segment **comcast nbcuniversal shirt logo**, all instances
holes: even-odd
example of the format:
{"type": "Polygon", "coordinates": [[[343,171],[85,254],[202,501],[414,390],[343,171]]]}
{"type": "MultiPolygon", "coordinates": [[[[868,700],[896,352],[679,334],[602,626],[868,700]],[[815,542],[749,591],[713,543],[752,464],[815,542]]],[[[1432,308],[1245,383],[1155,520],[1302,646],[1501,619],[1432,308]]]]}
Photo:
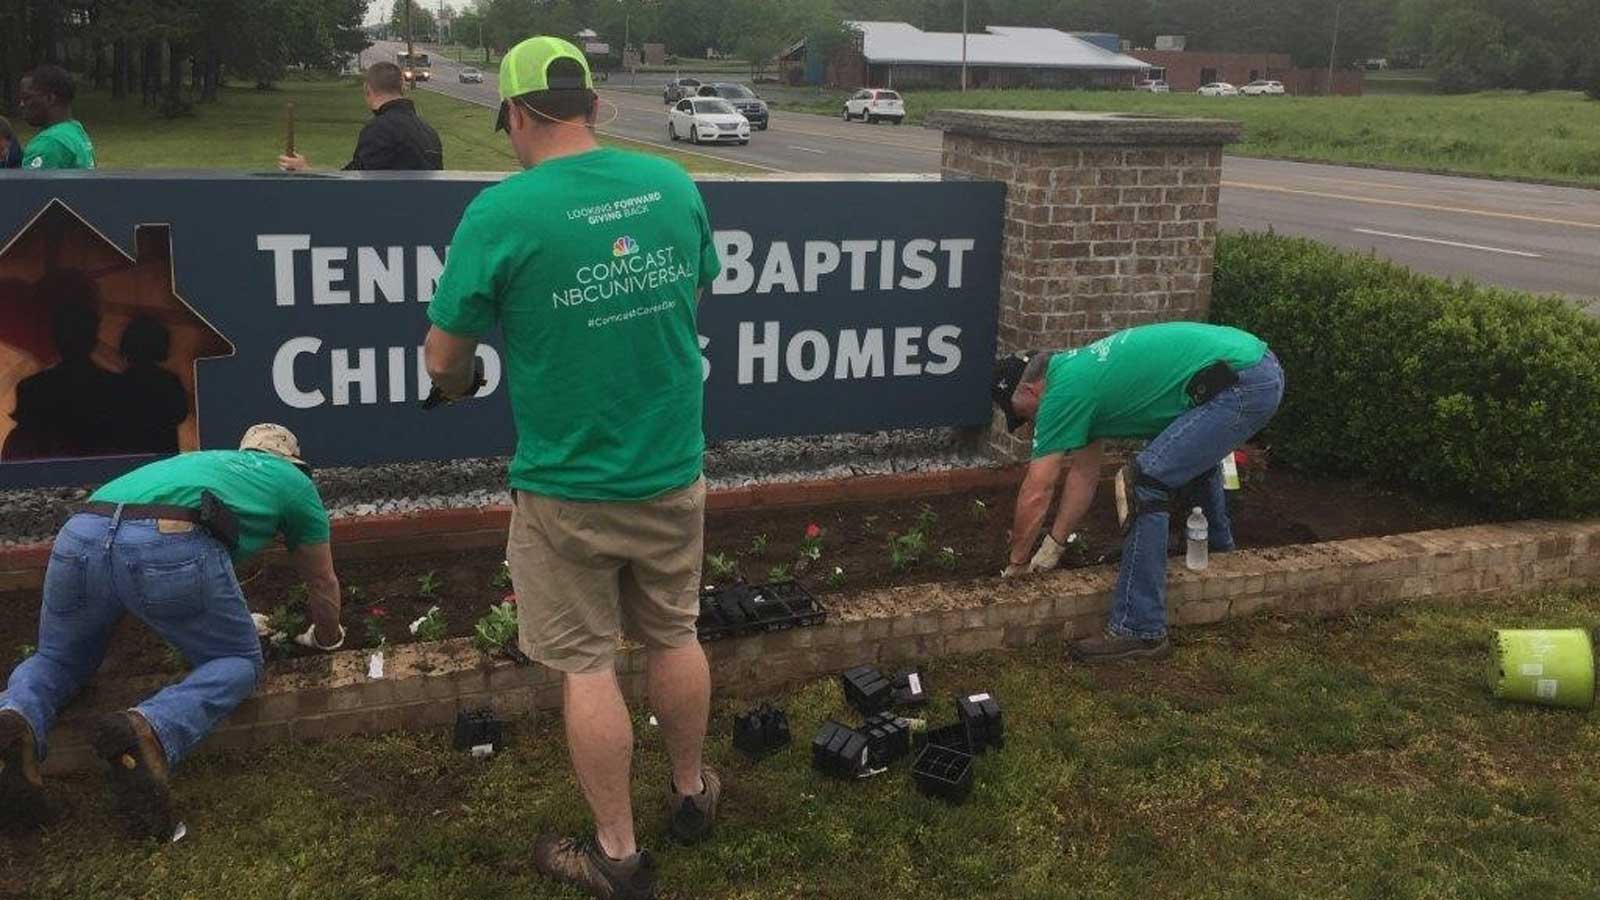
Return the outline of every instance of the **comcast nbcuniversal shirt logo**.
{"type": "MultiPolygon", "coordinates": [[[[551,291],[552,309],[607,302],[625,304],[624,310],[635,307],[658,312],[663,300],[682,299],[673,296],[663,297],[660,292],[686,280],[694,282],[696,271],[672,246],[649,247],[626,235],[612,241],[608,255],[579,266],[574,270],[570,282],[551,291]]],[[[673,303],[666,303],[663,308],[670,308],[673,303]]]]}
{"type": "Polygon", "coordinates": [[[619,238],[613,243],[612,250],[612,255],[616,258],[631,256],[639,251],[639,245],[631,236],[624,236],[619,238]]]}

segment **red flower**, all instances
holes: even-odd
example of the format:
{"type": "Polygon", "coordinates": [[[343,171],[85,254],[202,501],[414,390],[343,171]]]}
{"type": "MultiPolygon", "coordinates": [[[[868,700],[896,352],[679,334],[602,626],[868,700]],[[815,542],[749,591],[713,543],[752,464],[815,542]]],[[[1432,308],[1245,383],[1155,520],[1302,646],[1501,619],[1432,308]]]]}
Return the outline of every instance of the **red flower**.
{"type": "Polygon", "coordinates": [[[1235,450],[1234,453],[1235,462],[1237,466],[1245,466],[1248,462],[1248,454],[1243,450],[1235,450]]]}
{"type": "Polygon", "coordinates": [[[809,523],[805,530],[805,538],[813,540],[820,538],[822,534],[822,529],[815,523],[809,523]]]}
{"type": "Polygon", "coordinates": [[[386,616],[387,614],[386,610],[380,606],[374,606],[368,609],[368,615],[375,618],[381,618],[386,616]]]}
{"type": "Polygon", "coordinates": [[[505,595],[502,602],[514,605],[516,605],[517,601],[517,595],[513,593],[505,595]]]}

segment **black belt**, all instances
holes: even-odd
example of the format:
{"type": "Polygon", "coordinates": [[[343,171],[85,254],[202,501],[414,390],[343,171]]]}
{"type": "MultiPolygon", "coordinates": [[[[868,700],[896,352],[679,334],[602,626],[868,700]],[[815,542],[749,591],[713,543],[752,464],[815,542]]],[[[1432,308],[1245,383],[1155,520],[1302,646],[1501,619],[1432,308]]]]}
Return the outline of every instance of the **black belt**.
{"type": "Polygon", "coordinates": [[[83,506],[81,512],[110,518],[117,515],[120,508],[120,518],[134,520],[146,519],[183,521],[194,524],[212,535],[231,552],[237,551],[239,538],[239,525],[236,515],[212,491],[206,490],[201,493],[199,508],[162,504],[121,504],[105,501],[90,501],[83,506]]]}

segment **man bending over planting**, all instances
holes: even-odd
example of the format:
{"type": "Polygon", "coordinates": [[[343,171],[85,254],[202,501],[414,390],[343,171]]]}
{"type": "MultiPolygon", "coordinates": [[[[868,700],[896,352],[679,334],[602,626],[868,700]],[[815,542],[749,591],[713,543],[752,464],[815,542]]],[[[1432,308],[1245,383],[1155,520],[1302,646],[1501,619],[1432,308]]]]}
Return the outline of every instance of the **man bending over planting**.
{"type": "Polygon", "coordinates": [[[1278,409],[1284,388],[1284,373],[1263,340],[1238,329],[1196,323],[1175,322],[1131,328],[1075,350],[1025,352],[997,361],[992,392],[1012,431],[1032,423],[1032,458],[1018,496],[1006,577],[1056,568],[1070,535],[1091,506],[1101,473],[1104,439],[1147,439],[1151,442],[1116,477],[1118,516],[1126,532],[1110,618],[1104,635],[1075,642],[1069,650],[1073,660],[1092,663],[1131,658],[1163,658],[1171,652],[1164,604],[1170,505],[1175,496],[1202,509],[1209,524],[1209,548],[1223,553],[1235,549],[1220,471],[1221,459],[1264,427],[1278,409]],[[1034,551],[1064,467],[1068,470],[1054,521],[1034,551]]]}
{"type": "Polygon", "coordinates": [[[255,690],[263,663],[258,633],[234,572],[234,561],[249,558],[281,535],[309,592],[312,626],[295,640],[303,646],[330,651],[342,645],[339,586],[330,554],[328,515],[299,455],[297,438],[283,426],[263,424],[248,429],[238,451],[190,452],[148,464],[103,486],[59,531],[46,572],[37,651],[14,670],[0,701],[0,825],[37,824],[46,814],[38,765],[46,753],[45,739],[60,710],[98,670],[112,633],[125,614],[135,615],[182,655],[193,668],[181,682],[168,686],[133,709],[105,714],[93,724],[92,745],[105,762],[116,808],[136,837],[171,838],[175,825],[168,794],[168,772],[255,690]]]}
{"type": "Polygon", "coordinates": [[[716,820],[721,783],[701,762],[711,683],[696,631],[704,517],[702,371],[696,324],[697,294],[721,272],[705,208],[695,184],[670,160],[598,147],[593,129],[597,99],[582,51],[561,39],[537,36],[514,47],[501,62],[499,122],[526,170],[482,191],[462,216],[430,310],[425,360],[437,393],[449,400],[475,393],[474,360],[479,336],[499,325],[518,443],[509,470],[515,499],[506,556],[518,599],[519,640],[524,653],[564,674],[564,720],[572,761],[597,827],[592,839],[541,835],[533,859],[542,873],[604,898],[654,897],[657,863],[636,842],[630,788],[633,733],[613,665],[619,639],[624,634],[646,646],[649,694],[672,765],[665,798],[671,832],[682,841],[703,838],[716,820]]]}

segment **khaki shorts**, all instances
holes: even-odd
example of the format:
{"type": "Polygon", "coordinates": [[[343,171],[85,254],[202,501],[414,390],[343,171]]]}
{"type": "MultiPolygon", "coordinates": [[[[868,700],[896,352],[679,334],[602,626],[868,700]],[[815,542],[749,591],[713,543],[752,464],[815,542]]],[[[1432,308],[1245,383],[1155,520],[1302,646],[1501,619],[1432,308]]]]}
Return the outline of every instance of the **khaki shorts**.
{"type": "Polygon", "coordinates": [[[695,644],[703,544],[705,486],[703,478],[691,485],[645,502],[592,502],[570,501],[515,491],[506,558],[518,600],[519,645],[529,657],[561,672],[579,674],[611,669],[621,635],[653,648],[671,648],[695,644]]]}

